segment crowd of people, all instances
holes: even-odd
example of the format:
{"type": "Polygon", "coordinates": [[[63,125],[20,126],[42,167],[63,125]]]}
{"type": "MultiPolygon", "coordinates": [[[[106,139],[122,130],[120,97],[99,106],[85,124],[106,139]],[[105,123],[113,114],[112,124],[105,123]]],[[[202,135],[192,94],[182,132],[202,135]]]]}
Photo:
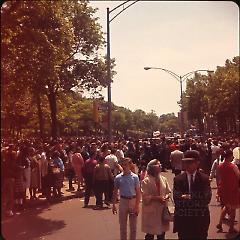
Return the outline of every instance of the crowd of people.
{"type": "Polygon", "coordinates": [[[146,233],[145,239],[153,239],[155,234],[160,239],[164,239],[165,233],[169,228],[168,223],[164,223],[158,215],[163,213],[164,205],[168,200],[172,190],[175,205],[174,229],[179,235],[180,239],[191,238],[191,233],[186,233],[180,224],[188,221],[190,225],[195,221],[193,217],[183,218],[178,212],[190,210],[183,206],[202,200],[199,204],[205,205],[198,212],[205,212],[202,219],[206,224],[204,231],[192,228],[193,234],[203,232],[202,238],[206,238],[210,219],[207,206],[211,199],[211,192],[209,188],[211,180],[216,177],[218,198],[222,208],[217,229],[221,231],[224,217],[228,214],[230,218],[230,232],[236,231],[233,227],[236,211],[239,206],[239,170],[240,162],[239,155],[240,139],[228,137],[198,138],[168,138],[163,135],[156,138],[136,139],[132,138],[115,140],[110,143],[104,139],[93,137],[48,139],[44,140],[33,138],[17,140],[3,138],[1,143],[2,197],[3,209],[7,216],[11,216],[27,207],[30,201],[35,201],[39,192],[50,202],[55,199],[61,199],[64,179],[68,179],[68,190],[74,191],[73,181],[77,182],[77,192],[84,188],[84,208],[88,207],[90,197],[94,194],[96,201],[95,209],[101,209],[104,205],[109,206],[113,202],[113,213],[117,212],[116,204],[119,200],[119,215],[121,239],[126,239],[126,219],[127,215],[131,216],[131,240],[136,234],[136,220],[139,210],[140,197],[138,192],[142,194],[143,218],[142,230],[146,233]],[[194,173],[193,181],[199,183],[194,191],[202,194],[199,200],[199,196],[189,197],[190,187],[185,187],[183,176],[184,171],[189,179],[189,186],[191,186],[190,172],[194,173]],[[175,174],[173,190],[161,173],[168,170],[175,174]],[[125,175],[129,176],[123,181],[125,175]],[[134,211],[132,209],[135,202],[134,211]]]}

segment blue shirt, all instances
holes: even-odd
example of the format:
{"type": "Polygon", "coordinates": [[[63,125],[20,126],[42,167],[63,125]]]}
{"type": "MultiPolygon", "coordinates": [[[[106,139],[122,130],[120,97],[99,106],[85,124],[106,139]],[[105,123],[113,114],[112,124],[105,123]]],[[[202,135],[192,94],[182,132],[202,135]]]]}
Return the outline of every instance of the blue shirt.
{"type": "Polygon", "coordinates": [[[53,164],[60,168],[61,171],[64,171],[64,166],[63,162],[60,158],[56,158],[53,160],[53,164]]]}
{"type": "Polygon", "coordinates": [[[135,174],[131,172],[129,174],[125,175],[123,175],[123,173],[118,174],[115,178],[114,181],[114,185],[120,192],[120,196],[132,197],[132,196],[136,195],[136,193],[135,188],[140,186],[140,184],[139,180],[138,175],[135,174]]]}

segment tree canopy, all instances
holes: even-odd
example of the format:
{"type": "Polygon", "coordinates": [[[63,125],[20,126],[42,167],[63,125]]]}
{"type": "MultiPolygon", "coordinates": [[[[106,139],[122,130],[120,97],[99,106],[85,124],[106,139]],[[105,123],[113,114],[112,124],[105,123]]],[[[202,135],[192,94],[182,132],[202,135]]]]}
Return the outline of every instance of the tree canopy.
{"type": "Polygon", "coordinates": [[[98,56],[98,50],[105,44],[101,27],[93,16],[97,9],[92,8],[88,5],[88,1],[9,1],[3,5],[1,15],[2,26],[1,30],[2,38],[1,46],[2,54],[2,67],[1,74],[3,79],[2,83],[5,93],[4,99],[5,109],[8,102],[7,96],[9,91],[14,91],[15,101],[28,90],[34,98],[44,94],[48,96],[51,115],[53,137],[57,137],[57,107],[56,103],[57,93],[64,90],[70,90],[74,87],[87,90],[96,89],[102,86],[106,86],[106,66],[104,57],[98,56]]]}
{"type": "Polygon", "coordinates": [[[207,76],[198,74],[196,74],[194,78],[188,80],[185,94],[184,107],[188,111],[188,116],[191,121],[197,121],[199,127],[202,133],[205,130],[223,132],[237,132],[240,118],[239,103],[240,99],[239,76],[239,56],[235,56],[232,60],[227,59],[224,66],[218,66],[215,72],[207,76]]]}

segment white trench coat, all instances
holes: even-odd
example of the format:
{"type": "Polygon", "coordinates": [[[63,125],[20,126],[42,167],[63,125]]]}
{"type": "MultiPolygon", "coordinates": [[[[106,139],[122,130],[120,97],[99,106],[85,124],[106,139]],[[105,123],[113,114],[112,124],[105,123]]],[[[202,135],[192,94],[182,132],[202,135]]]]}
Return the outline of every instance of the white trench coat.
{"type": "MultiPolygon", "coordinates": [[[[142,232],[151,234],[155,235],[159,235],[168,230],[169,230],[169,223],[164,223],[163,225],[162,218],[163,204],[156,200],[150,200],[145,198],[148,196],[159,196],[158,191],[156,186],[155,179],[154,177],[148,175],[142,182],[142,200],[143,198],[142,205],[142,232]]],[[[163,197],[171,192],[169,185],[166,178],[163,176],[159,175],[160,179],[160,196],[163,197]]]]}

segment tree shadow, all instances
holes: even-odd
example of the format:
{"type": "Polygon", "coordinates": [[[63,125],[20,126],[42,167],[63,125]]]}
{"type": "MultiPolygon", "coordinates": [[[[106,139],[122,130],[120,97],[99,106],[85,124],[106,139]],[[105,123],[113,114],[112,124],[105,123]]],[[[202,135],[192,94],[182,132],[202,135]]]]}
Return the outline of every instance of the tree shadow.
{"type": "Polygon", "coordinates": [[[64,221],[62,220],[57,220],[45,219],[39,216],[39,214],[40,214],[49,207],[49,205],[47,206],[43,206],[36,208],[38,209],[33,209],[25,211],[19,215],[14,215],[16,216],[3,220],[2,219],[2,224],[1,233],[2,237],[7,240],[22,240],[37,239],[44,236],[53,234],[55,232],[65,227],[66,225],[64,221]]]}
{"type": "Polygon", "coordinates": [[[99,211],[110,210],[112,208],[108,207],[102,207],[98,209],[97,210],[95,205],[92,209],[95,211],[99,211]]]}
{"type": "Polygon", "coordinates": [[[226,239],[237,240],[239,240],[240,238],[240,233],[236,233],[234,234],[230,233],[226,233],[226,235],[225,233],[226,239]]]}

